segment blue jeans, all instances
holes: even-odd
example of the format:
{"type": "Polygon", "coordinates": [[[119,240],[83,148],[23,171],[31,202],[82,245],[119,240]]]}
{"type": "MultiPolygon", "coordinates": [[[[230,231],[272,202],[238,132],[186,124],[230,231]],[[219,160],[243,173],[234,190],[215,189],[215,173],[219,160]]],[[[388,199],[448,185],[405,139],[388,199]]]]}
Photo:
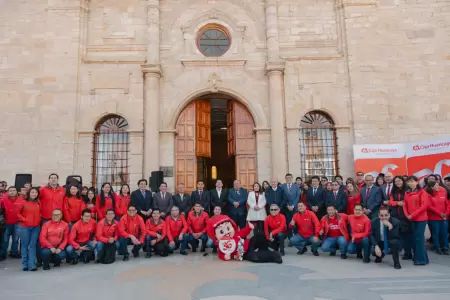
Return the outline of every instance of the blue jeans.
{"type": "MultiPolygon", "coordinates": [[[[97,255],[102,251],[104,247],[104,243],[100,242],[97,242],[96,248],[97,254],[97,255]]],[[[118,249],[119,251],[120,245],[119,241],[116,241],[115,243],[117,251],[118,249]]]]}
{"type": "Polygon", "coordinates": [[[419,222],[412,222],[414,238],[414,263],[417,265],[425,265],[429,263],[429,261],[427,253],[425,246],[425,241],[424,234],[427,222],[426,221],[423,221],[419,222]]]}
{"type": "Polygon", "coordinates": [[[449,247],[448,234],[448,221],[444,220],[430,220],[429,219],[428,224],[431,228],[432,238],[435,250],[444,249],[448,249],[449,247]]]}
{"type": "Polygon", "coordinates": [[[19,232],[21,244],[22,268],[27,268],[31,270],[32,269],[36,268],[36,257],[37,243],[39,236],[40,230],[40,226],[32,227],[25,227],[19,226],[19,232]]]}
{"type": "Polygon", "coordinates": [[[19,241],[19,225],[17,224],[9,225],[11,224],[6,224],[5,228],[3,246],[3,252],[5,253],[0,254],[0,256],[4,256],[6,257],[8,251],[10,238],[12,239],[12,242],[10,250],[11,255],[19,255],[18,247],[19,241]]]}
{"type": "Polygon", "coordinates": [[[352,243],[352,242],[348,244],[347,251],[350,254],[356,254],[357,252],[362,250],[363,254],[363,257],[365,260],[370,259],[370,242],[368,237],[364,237],[360,242],[356,243],[352,243]]]}
{"type": "Polygon", "coordinates": [[[208,238],[207,234],[203,234],[199,239],[195,239],[193,235],[191,234],[189,234],[188,237],[188,242],[191,242],[191,244],[193,248],[197,248],[198,246],[198,244],[193,244],[192,242],[200,241],[201,239],[202,243],[202,247],[206,247],[207,245],[208,238]]]}
{"type": "Polygon", "coordinates": [[[84,258],[83,259],[92,257],[93,252],[94,254],[95,247],[92,241],[87,242],[89,243],[79,244],[81,246],[87,246],[89,249],[89,251],[82,251],[79,256],[73,246],[69,245],[66,248],[66,252],[68,257],[73,260],[77,260],[80,257],[84,258]]]}
{"type": "MultiPolygon", "coordinates": [[[[129,255],[129,253],[127,247],[128,245],[132,245],[137,248],[136,249],[140,250],[141,249],[143,245],[141,244],[137,246],[134,245],[129,238],[120,237],[118,243],[119,241],[119,249],[118,251],[119,255],[129,255]]],[[[135,237],[139,239],[141,238],[137,237],[135,237]]]]}
{"type": "Polygon", "coordinates": [[[320,240],[319,238],[317,242],[314,242],[313,237],[314,239],[314,235],[310,235],[312,236],[306,238],[297,233],[291,237],[290,240],[291,244],[295,247],[300,251],[302,251],[305,247],[307,243],[313,245],[311,246],[313,251],[317,251],[320,244],[320,240]]]}
{"type": "Polygon", "coordinates": [[[338,248],[339,248],[341,255],[341,256],[345,256],[347,251],[347,241],[345,237],[344,236],[340,236],[338,237],[329,237],[324,240],[321,248],[323,252],[332,252],[332,253],[336,252],[338,248]]]}
{"type": "Polygon", "coordinates": [[[58,254],[53,254],[50,250],[49,248],[42,248],[41,251],[41,258],[44,265],[44,266],[50,263],[50,261],[53,257],[54,263],[59,263],[66,258],[66,252],[64,251],[62,251],[58,254]]]}
{"type": "MultiPolygon", "coordinates": [[[[41,255],[41,246],[39,241],[39,237],[37,243],[37,250],[36,254],[37,260],[38,262],[42,262],[41,255]]],[[[42,227],[45,223],[46,223],[50,221],[51,220],[42,220],[40,226],[41,224],[41,229],[42,227]]]]}
{"type": "Polygon", "coordinates": [[[182,241],[179,240],[177,236],[174,240],[175,244],[176,245],[172,246],[170,244],[169,242],[169,246],[169,247],[171,251],[173,251],[180,247],[180,252],[186,251],[186,250],[188,243],[189,238],[189,234],[184,234],[183,237],[182,241]]]}

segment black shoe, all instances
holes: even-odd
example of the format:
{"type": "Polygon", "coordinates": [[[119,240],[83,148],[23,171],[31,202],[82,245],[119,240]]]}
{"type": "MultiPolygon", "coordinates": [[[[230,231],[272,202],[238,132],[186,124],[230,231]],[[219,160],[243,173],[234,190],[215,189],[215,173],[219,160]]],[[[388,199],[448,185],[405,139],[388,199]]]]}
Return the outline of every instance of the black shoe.
{"type": "Polygon", "coordinates": [[[312,250],[313,255],[315,256],[319,256],[319,252],[316,250],[312,250]]]}
{"type": "Polygon", "coordinates": [[[331,251],[330,256],[336,256],[336,252],[332,252],[331,251]]]}
{"type": "Polygon", "coordinates": [[[435,250],[436,254],[441,255],[443,255],[443,251],[442,253],[441,249],[437,249],[435,250]]]}
{"type": "Polygon", "coordinates": [[[89,264],[90,260],[89,258],[85,257],[83,261],[84,264],[89,264]]]}
{"type": "Polygon", "coordinates": [[[29,269],[27,268],[22,268],[22,271],[29,271],[29,269]]]}
{"type": "Polygon", "coordinates": [[[449,255],[449,249],[442,249],[442,254],[445,255],[449,255]]]}
{"type": "Polygon", "coordinates": [[[361,252],[358,252],[357,255],[358,260],[359,259],[363,259],[363,256],[361,252]]]}
{"type": "Polygon", "coordinates": [[[200,252],[204,253],[206,251],[206,247],[201,247],[201,248],[200,252]]]}
{"type": "Polygon", "coordinates": [[[412,260],[412,255],[404,255],[403,257],[402,255],[402,260],[412,260]]]}
{"type": "Polygon", "coordinates": [[[77,265],[78,264],[78,260],[73,260],[72,262],[71,260],[71,265],[77,265]]]}
{"type": "Polygon", "coordinates": [[[146,253],[145,258],[151,258],[151,256],[152,256],[150,251],[146,253]]]}
{"type": "Polygon", "coordinates": [[[29,270],[33,272],[38,270],[36,267],[29,270]]]}
{"type": "Polygon", "coordinates": [[[189,254],[185,251],[180,251],[180,254],[185,256],[189,254]]]}
{"type": "Polygon", "coordinates": [[[60,267],[60,262],[55,262],[54,265],[54,267],[60,267]]]}
{"type": "Polygon", "coordinates": [[[217,248],[213,248],[212,253],[217,253],[217,248]]]}
{"type": "Polygon", "coordinates": [[[99,264],[100,263],[100,259],[96,259],[95,262],[97,264],[99,264]]]}
{"type": "Polygon", "coordinates": [[[19,254],[15,254],[9,253],[8,257],[9,256],[11,258],[17,259],[21,258],[21,255],[19,254]]]}
{"type": "Polygon", "coordinates": [[[347,259],[347,255],[341,255],[341,259],[347,259]]]}
{"type": "Polygon", "coordinates": [[[382,262],[382,258],[380,257],[376,257],[375,262],[376,263],[381,263],[382,262]]]}
{"type": "Polygon", "coordinates": [[[2,261],[6,260],[6,257],[1,256],[0,259],[0,261],[2,261]]]}
{"type": "Polygon", "coordinates": [[[288,244],[288,247],[292,247],[293,246],[290,241],[288,244]]]}
{"type": "Polygon", "coordinates": [[[44,264],[43,266],[43,270],[50,270],[50,265],[48,264],[44,264]]]}
{"type": "Polygon", "coordinates": [[[197,251],[197,248],[196,247],[194,248],[193,246],[192,251],[194,253],[198,252],[197,251]]]}
{"type": "Polygon", "coordinates": [[[297,252],[297,255],[302,255],[305,253],[301,250],[297,252]]]}
{"type": "Polygon", "coordinates": [[[36,265],[38,267],[36,268],[42,267],[42,261],[38,261],[36,265]]]}
{"type": "Polygon", "coordinates": [[[139,248],[135,247],[133,247],[132,251],[131,251],[133,255],[133,257],[137,258],[138,256],[139,258],[139,248]]]}
{"type": "Polygon", "coordinates": [[[371,262],[370,258],[368,259],[363,259],[363,263],[370,263],[371,262]]]}
{"type": "Polygon", "coordinates": [[[400,263],[396,262],[398,263],[394,263],[394,269],[401,269],[401,267],[400,263]]]}
{"type": "Polygon", "coordinates": [[[283,256],[285,256],[285,252],[284,251],[280,251],[280,255],[283,256]]]}
{"type": "Polygon", "coordinates": [[[123,257],[123,261],[128,261],[129,259],[129,255],[124,255],[123,257]]]}

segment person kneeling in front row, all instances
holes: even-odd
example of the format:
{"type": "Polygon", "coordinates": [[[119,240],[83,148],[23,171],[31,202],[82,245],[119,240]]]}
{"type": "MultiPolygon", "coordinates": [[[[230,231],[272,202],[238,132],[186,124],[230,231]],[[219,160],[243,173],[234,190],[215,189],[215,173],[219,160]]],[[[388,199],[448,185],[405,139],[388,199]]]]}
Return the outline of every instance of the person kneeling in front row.
{"type": "Polygon", "coordinates": [[[321,227],[318,219],[313,211],[306,210],[305,204],[300,201],[297,205],[298,211],[299,212],[295,213],[289,225],[292,228],[296,228],[293,235],[290,239],[291,244],[298,249],[297,255],[303,255],[306,251],[306,247],[307,243],[311,243],[312,252],[314,256],[319,256],[318,249],[320,242],[319,236],[321,227]]]}
{"type": "Polygon", "coordinates": [[[166,231],[169,244],[168,243],[170,253],[179,248],[180,248],[180,255],[187,255],[186,249],[187,247],[189,235],[187,234],[188,226],[185,217],[182,215],[180,215],[180,209],[176,206],[171,207],[171,212],[170,216],[166,217],[165,221],[166,225],[166,231]]]}
{"type": "Polygon", "coordinates": [[[364,263],[370,263],[370,240],[369,238],[371,230],[371,222],[369,218],[363,213],[363,209],[361,204],[355,204],[354,209],[354,214],[348,216],[348,221],[350,226],[351,232],[351,242],[348,246],[347,251],[348,254],[357,254],[357,258],[363,258],[364,263]]]}
{"type": "Polygon", "coordinates": [[[207,229],[207,225],[209,218],[208,213],[204,212],[199,202],[197,202],[194,207],[194,210],[189,213],[187,222],[188,224],[188,229],[190,234],[189,237],[189,241],[192,247],[192,252],[196,252],[199,244],[200,240],[202,241],[201,252],[205,252],[206,246],[207,240],[208,242],[208,237],[206,233],[207,229]]]}
{"type": "Polygon", "coordinates": [[[152,218],[146,221],[146,239],[145,237],[147,251],[146,258],[150,258],[152,249],[154,250],[155,254],[164,257],[168,256],[168,245],[166,235],[166,226],[165,222],[161,217],[161,213],[159,208],[154,208],[152,212],[152,218]]]}
{"type": "Polygon", "coordinates": [[[50,270],[50,261],[53,261],[55,267],[59,267],[62,260],[66,259],[66,254],[65,249],[67,245],[69,232],[67,223],[62,220],[63,213],[61,209],[55,209],[52,213],[52,220],[44,224],[42,227],[39,239],[41,247],[41,257],[43,265],[44,270],[50,270]]]}
{"type": "Polygon", "coordinates": [[[285,251],[284,242],[286,227],[286,219],[284,215],[280,213],[280,210],[277,204],[270,204],[270,214],[266,218],[264,222],[264,230],[266,238],[269,242],[269,247],[275,250],[279,249],[281,257],[285,255],[285,251]]]}
{"type": "Polygon", "coordinates": [[[95,221],[91,219],[91,211],[88,209],[84,209],[82,212],[82,219],[78,221],[73,225],[69,235],[69,244],[66,249],[67,255],[71,260],[73,265],[77,264],[80,257],[84,263],[88,263],[94,256],[94,251],[97,243],[95,238],[96,226],[97,225],[95,221]],[[79,254],[76,252],[80,252],[79,254]]]}
{"type": "Polygon", "coordinates": [[[123,256],[123,261],[129,261],[129,253],[127,247],[129,245],[133,245],[132,253],[134,257],[139,257],[139,252],[142,247],[144,243],[146,232],[145,224],[143,218],[137,214],[137,210],[135,206],[131,205],[128,208],[127,214],[122,216],[119,222],[118,230],[119,234],[119,241],[120,245],[119,254],[123,256]]]}
{"type": "Polygon", "coordinates": [[[372,220],[371,228],[371,233],[370,237],[373,250],[372,255],[376,257],[375,263],[381,263],[384,256],[386,252],[391,251],[395,269],[402,269],[399,260],[399,251],[401,242],[400,233],[400,223],[397,219],[389,217],[391,216],[387,207],[381,207],[378,216],[379,217],[372,220]]]}
{"type": "Polygon", "coordinates": [[[322,228],[320,232],[324,239],[321,248],[323,252],[330,252],[330,256],[335,256],[337,249],[340,249],[341,259],[347,259],[347,247],[349,239],[348,229],[347,222],[347,215],[342,213],[337,213],[336,207],[333,205],[329,205],[327,208],[327,215],[323,216],[321,222],[321,226],[322,228]]]}
{"type": "Polygon", "coordinates": [[[114,209],[106,209],[106,217],[98,222],[96,230],[97,250],[97,263],[111,263],[115,261],[115,253],[120,247],[118,231],[118,223],[115,219],[115,213],[114,209]]]}

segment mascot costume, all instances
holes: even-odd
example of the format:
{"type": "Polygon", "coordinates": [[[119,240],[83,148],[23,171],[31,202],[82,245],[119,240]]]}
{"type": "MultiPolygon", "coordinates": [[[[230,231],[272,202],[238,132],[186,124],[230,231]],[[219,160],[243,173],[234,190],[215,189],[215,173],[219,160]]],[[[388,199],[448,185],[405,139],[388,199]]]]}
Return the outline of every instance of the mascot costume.
{"type": "Polygon", "coordinates": [[[247,237],[252,231],[253,225],[249,223],[246,227],[238,231],[237,225],[227,215],[221,215],[211,218],[208,223],[207,230],[208,235],[214,242],[218,249],[218,257],[223,260],[227,261],[232,260],[236,260],[240,261],[245,260],[253,262],[265,263],[266,262],[282,263],[282,259],[280,253],[269,250],[264,234],[257,234],[249,240],[247,237]]]}

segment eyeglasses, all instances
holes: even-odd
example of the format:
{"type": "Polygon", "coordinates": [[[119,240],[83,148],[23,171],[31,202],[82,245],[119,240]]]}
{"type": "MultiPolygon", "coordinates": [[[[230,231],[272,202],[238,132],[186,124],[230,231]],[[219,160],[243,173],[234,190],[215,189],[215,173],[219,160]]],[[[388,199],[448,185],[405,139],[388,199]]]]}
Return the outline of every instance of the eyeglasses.
{"type": "Polygon", "coordinates": [[[130,209],[127,211],[132,212],[136,212],[138,210],[134,209],[130,209]]]}
{"type": "Polygon", "coordinates": [[[278,209],[270,209],[270,211],[278,211],[278,209]]]}

